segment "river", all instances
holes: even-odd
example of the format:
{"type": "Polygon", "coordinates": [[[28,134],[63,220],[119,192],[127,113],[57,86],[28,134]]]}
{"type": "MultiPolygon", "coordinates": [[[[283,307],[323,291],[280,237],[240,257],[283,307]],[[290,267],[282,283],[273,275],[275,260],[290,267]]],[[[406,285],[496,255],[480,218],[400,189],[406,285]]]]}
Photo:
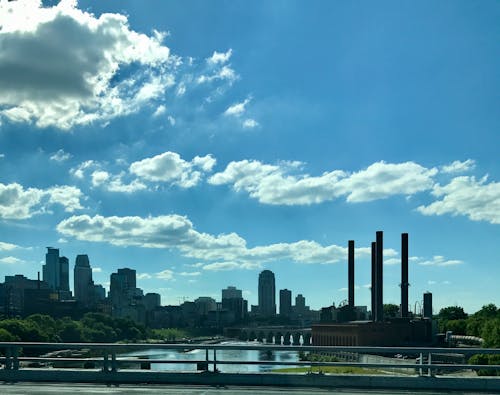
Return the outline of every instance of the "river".
{"type": "MultiPolygon", "coordinates": [[[[270,352],[255,350],[217,350],[217,360],[230,361],[267,361],[290,362],[295,362],[299,360],[298,352],[294,351],[274,351],[270,352]]],[[[179,360],[205,360],[206,351],[197,349],[185,352],[175,350],[153,349],[141,351],[140,355],[150,360],[158,359],[179,360]]],[[[294,367],[294,365],[250,365],[228,364],[218,364],[217,369],[222,372],[232,373],[241,372],[264,372],[279,368],[294,367]]],[[[162,371],[196,371],[196,365],[192,363],[151,363],[151,370],[162,371]]],[[[220,344],[241,345],[249,345],[249,342],[225,342],[220,344]]],[[[209,359],[213,359],[213,350],[209,350],[209,359]]],[[[138,354],[130,352],[129,356],[138,354]]],[[[212,370],[212,364],[210,364],[210,370],[212,370]]]]}

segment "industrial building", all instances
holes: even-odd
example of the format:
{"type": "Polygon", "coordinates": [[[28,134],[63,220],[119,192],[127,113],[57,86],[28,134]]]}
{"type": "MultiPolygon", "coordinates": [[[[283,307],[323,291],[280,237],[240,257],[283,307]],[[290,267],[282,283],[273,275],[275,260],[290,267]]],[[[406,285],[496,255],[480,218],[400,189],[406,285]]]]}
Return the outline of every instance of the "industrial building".
{"type": "Polygon", "coordinates": [[[338,309],[332,308],[322,308],[322,323],[312,326],[312,332],[313,344],[319,346],[408,346],[431,345],[435,339],[432,318],[432,294],[428,293],[424,294],[424,313],[422,317],[411,317],[408,310],[408,234],[404,232],[401,236],[401,294],[400,317],[384,318],[383,301],[383,232],[379,230],[376,234],[376,241],[372,243],[371,254],[371,320],[357,320],[360,314],[359,308],[355,306],[354,299],[354,240],[349,240],[348,245],[348,304],[338,309]]]}

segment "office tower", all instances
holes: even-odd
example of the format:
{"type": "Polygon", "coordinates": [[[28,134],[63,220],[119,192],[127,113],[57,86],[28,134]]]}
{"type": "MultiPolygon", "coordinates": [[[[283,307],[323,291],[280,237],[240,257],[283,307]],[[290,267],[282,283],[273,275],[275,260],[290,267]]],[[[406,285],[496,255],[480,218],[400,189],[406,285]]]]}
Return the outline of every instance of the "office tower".
{"type": "Polygon", "coordinates": [[[136,282],[136,271],[132,269],[125,268],[119,269],[116,273],[112,273],[110,277],[110,288],[109,295],[112,305],[125,305],[130,303],[133,297],[137,295],[136,282]]]}
{"type": "Polygon", "coordinates": [[[281,289],[279,295],[280,303],[279,308],[279,312],[280,316],[285,317],[290,317],[292,314],[292,305],[291,301],[292,295],[290,290],[286,289],[281,289]]]}
{"type": "Polygon", "coordinates": [[[222,290],[222,300],[226,299],[237,298],[242,298],[242,291],[233,286],[228,286],[227,288],[222,290]]]}
{"type": "Polygon", "coordinates": [[[222,298],[221,305],[222,303],[222,308],[232,312],[234,315],[234,320],[238,321],[242,320],[247,313],[245,304],[242,295],[242,291],[233,286],[228,286],[227,288],[222,290],[222,298]]]}
{"type": "Polygon", "coordinates": [[[401,257],[401,307],[400,309],[402,318],[408,318],[408,289],[409,285],[408,280],[408,233],[402,233],[401,238],[402,238],[401,257]]]}
{"type": "Polygon", "coordinates": [[[60,278],[61,273],[60,266],[59,253],[59,249],[47,247],[46,262],[43,266],[43,280],[48,284],[50,289],[58,290],[60,287],[60,278]]]}
{"type": "Polygon", "coordinates": [[[262,316],[272,316],[276,315],[275,277],[273,272],[269,270],[263,270],[259,275],[258,292],[258,296],[259,314],[262,316]]]}
{"type": "Polygon", "coordinates": [[[144,305],[146,309],[146,311],[150,311],[155,309],[156,307],[160,307],[161,305],[161,295],[157,293],[146,293],[143,298],[142,300],[144,305]]]}
{"type": "Polygon", "coordinates": [[[305,298],[302,294],[298,294],[295,299],[295,309],[298,314],[302,314],[306,309],[306,305],[305,298]]]}
{"type": "Polygon", "coordinates": [[[60,280],[60,285],[59,289],[62,291],[66,291],[68,294],[70,290],[69,287],[69,261],[67,257],[63,256],[59,258],[60,280]]]}
{"type": "Polygon", "coordinates": [[[122,268],[124,269],[118,269],[117,273],[120,275],[125,276],[126,280],[127,286],[130,289],[135,289],[136,287],[136,270],[127,268],[122,268]]]}
{"type": "Polygon", "coordinates": [[[354,253],[354,240],[349,240],[348,243],[348,305],[352,310],[355,306],[354,299],[355,282],[354,253]]]}
{"type": "Polygon", "coordinates": [[[87,255],[77,255],[75,262],[74,271],[74,287],[75,299],[79,302],[84,306],[88,306],[91,302],[93,298],[94,294],[93,284],[92,277],[92,270],[89,263],[89,259],[87,255]]]}

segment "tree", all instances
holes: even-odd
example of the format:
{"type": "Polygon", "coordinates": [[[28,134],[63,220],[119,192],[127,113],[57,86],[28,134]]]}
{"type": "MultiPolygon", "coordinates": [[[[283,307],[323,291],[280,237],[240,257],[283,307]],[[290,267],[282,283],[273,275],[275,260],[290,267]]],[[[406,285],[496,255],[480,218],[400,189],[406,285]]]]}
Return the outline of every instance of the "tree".
{"type": "Polygon", "coordinates": [[[456,306],[450,306],[441,309],[438,315],[438,318],[444,320],[453,320],[466,319],[467,315],[464,311],[462,307],[456,306]]]}
{"type": "Polygon", "coordinates": [[[383,308],[384,317],[397,317],[399,313],[399,306],[395,304],[385,304],[384,303],[383,308]]]}

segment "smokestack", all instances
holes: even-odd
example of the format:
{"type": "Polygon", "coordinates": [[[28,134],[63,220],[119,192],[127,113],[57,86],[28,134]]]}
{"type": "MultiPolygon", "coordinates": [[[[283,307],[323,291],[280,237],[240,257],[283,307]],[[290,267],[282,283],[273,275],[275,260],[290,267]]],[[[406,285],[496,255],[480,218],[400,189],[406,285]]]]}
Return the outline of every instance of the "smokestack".
{"type": "Polygon", "coordinates": [[[401,248],[401,318],[408,318],[408,285],[409,287],[408,278],[408,233],[402,233],[401,238],[402,245],[401,248]]]}
{"type": "Polygon", "coordinates": [[[354,287],[355,289],[354,280],[354,240],[349,240],[348,243],[348,303],[349,307],[354,308],[354,287]]]}
{"type": "Polygon", "coordinates": [[[40,289],[40,273],[38,270],[37,275],[37,289],[40,289]]]}
{"type": "Polygon", "coordinates": [[[376,321],[376,242],[372,242],[371,245],[371,303],[372,321],[376,321]]]}
{"type": "Polygon", "coordinates": [[[376,312],[377,310],[376,319],[377,322],[381,322],[384,320],[383,307],[383,231],[377,231],[376,234],[376,312]]]}

